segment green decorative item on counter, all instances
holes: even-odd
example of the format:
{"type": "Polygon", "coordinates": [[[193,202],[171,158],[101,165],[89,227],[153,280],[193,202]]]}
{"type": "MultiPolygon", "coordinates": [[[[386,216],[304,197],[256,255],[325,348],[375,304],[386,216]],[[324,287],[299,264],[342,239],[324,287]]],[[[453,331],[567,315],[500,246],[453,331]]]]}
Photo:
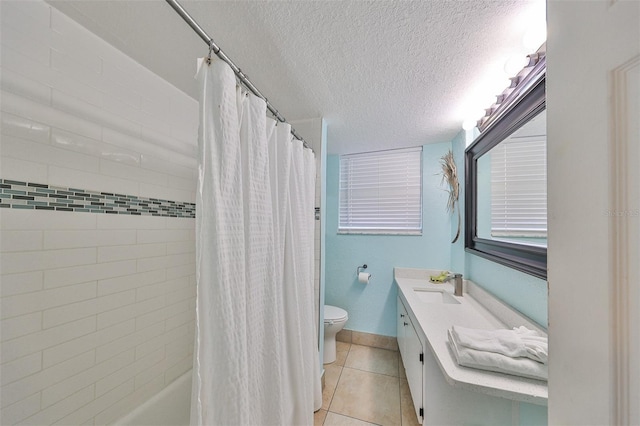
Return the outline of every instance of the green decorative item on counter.
{"type": "Polygon", "coordinates": [[[460,211],[458,204],[459,194],[459,184],[457,170],[452,150],[450,150],[441,158],[440,162],[442,167],[442,183],[446,182],[450,188],[446,190],[449,194],[447,205],[447,212],[452,213],[457,209],[458,221],[457,231],[452,243],[455,243],[458,239],[460,235],[461,220],[460,211]]]}

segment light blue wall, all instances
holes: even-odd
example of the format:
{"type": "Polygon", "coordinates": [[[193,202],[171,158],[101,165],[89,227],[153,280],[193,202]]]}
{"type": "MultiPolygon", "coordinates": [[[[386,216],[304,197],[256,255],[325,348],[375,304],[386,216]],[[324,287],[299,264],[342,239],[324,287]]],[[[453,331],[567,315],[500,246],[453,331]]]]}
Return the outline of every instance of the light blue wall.
{"type": "Polygon", "coordinates": [[[328,156],[327,167],[327,189],[325,292],[325,303],[345,308],[350,316],[345,329],[390,336],[396,336],[396,303],[397,289],[393,280],[393,267],[404,267],[450,269],[450,217],[446,212],[447,194],[441,185],[439,160],[450,148],[450,143],[428,144],[423,147],[423,236],[353,235],[337,234],[338,220],[339,156],[335,155],[328,156]],[[371,273],[373,278],[367,286],[357,282],[356,267],[365,263],[369,266],[367,272],[371,273]]]}

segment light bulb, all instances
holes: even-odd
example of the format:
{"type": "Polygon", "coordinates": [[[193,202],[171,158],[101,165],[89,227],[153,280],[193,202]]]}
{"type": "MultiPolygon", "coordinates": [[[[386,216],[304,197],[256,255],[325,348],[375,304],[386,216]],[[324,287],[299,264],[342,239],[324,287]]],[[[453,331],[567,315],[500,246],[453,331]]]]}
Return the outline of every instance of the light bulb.
{"type": "Polygon", "coordinates": [[[523,37],[522,42],[523,46],[530,52],[535,52],[546,40],[546,23],[541,25],[533,25],[527,29],[523,37]]]}
{"type": "Polygon", "coordinates": [[[465,120],[464,120],[462,125],[463,129],[468,131],[469,130],[473,129],[476,125],[477,124],[477,120],[475,119],[467,119],[465,120]]]}

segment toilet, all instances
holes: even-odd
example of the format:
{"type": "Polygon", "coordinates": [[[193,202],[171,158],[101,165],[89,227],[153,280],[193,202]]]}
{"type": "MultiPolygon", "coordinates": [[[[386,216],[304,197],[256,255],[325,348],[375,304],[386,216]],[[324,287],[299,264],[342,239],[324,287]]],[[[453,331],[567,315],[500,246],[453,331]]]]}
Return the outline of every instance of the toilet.
{"type": "Polygon", "coordinates": [[[323,363],[326,364],[334,362],[336,358],[336,335],[344,326],[348,319],[348,314],[345,310],[335,306],[325,305],[324,308],[324,340],[323,363]]]}

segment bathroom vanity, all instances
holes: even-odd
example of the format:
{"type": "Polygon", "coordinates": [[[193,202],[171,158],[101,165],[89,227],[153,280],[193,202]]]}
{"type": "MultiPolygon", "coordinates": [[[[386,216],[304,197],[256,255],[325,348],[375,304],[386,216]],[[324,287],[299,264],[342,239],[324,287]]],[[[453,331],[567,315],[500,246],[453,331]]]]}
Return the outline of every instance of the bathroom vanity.
{"type": "Polygon", "coordinates": [[[501,302],[470,281],[465,282],[466,290],[463,297],[453,296],[453,287],[450,283],[434,284],[429,282],[429,275],[438,275],[441,271],[420,269],[394,268],[394,278],[398,286],[397,315],[397,340],[418,420],[425,425],[464,424],[505,425],[519,423],[520,404],[547,405],[547,382],[458,366],[448,344],[447,331],[453,325],[483,329],[495,329],[522,326],[545,333],[539,326],[501,302]]]}

